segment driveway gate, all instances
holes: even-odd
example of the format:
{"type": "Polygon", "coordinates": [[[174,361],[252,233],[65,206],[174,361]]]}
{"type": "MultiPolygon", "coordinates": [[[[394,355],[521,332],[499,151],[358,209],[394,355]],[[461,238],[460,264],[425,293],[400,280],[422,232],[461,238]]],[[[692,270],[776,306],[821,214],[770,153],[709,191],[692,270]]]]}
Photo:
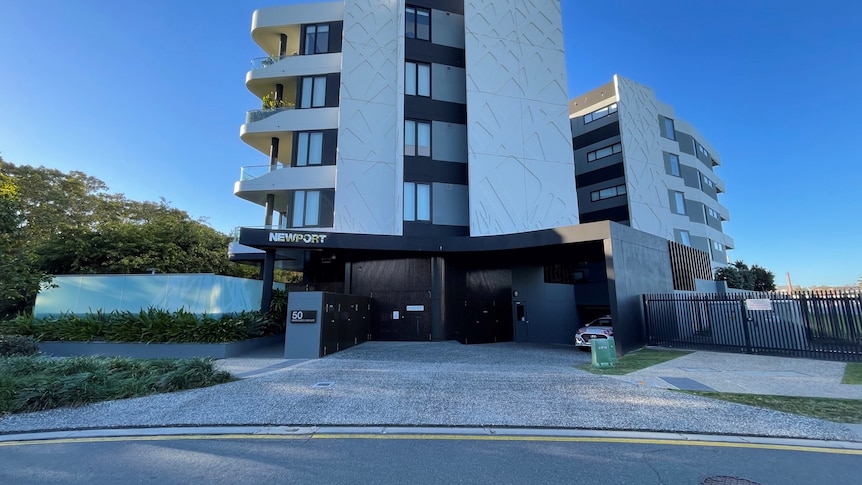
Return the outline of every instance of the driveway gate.
{"type": "Polygon", "coordinates": [[[644,313],[648,345],[783,356],[790,356],[843,361],[862,361],[862,294],[801,293],[791,295],[771,293],[743,292],[722,294],[643,294],[644,313]]]}

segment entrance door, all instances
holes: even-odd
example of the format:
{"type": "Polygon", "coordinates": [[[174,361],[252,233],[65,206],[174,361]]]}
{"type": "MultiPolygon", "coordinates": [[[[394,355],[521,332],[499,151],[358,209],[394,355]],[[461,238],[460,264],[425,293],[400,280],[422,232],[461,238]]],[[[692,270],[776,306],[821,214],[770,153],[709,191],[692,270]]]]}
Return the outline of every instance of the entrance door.
{"type": "Polygon", "coordinates": [[[526,316],[526,302],[522,301],[513,301],[514,338],[515,342],[520,342],[522,343],[529,342],[529,322],[526,316]]]}

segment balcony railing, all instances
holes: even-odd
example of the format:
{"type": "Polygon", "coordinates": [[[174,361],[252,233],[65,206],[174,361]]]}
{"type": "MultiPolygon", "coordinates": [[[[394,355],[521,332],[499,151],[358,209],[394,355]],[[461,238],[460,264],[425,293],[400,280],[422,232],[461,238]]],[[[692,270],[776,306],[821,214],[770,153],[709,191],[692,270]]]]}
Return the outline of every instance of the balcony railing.
{"type": "Polygon", "coordinates": [[[264,175],[267,173],[280,169],[285,168],[285,165],[279,162],[275,165],[261,165],[245,166],[241,168],[241,176],[240,181],[245,181],[254,179],[264,175]]]}
{"type": "Polygon", "coordinates": [[[285,106],[281,107],[269,109],[265,109],[253,110],[247,111],[245,124],[256,122],[260,121],[282,111],[294,109],[294,106],[285,106]]]}
{"type": "Polygon", "coordinates": [[[277,55],[273,56],[270,56],[255,58],[251,60],[253,70],[262,69],[267,67],[286,58],[292,56],[286,55],[277,55]]]}

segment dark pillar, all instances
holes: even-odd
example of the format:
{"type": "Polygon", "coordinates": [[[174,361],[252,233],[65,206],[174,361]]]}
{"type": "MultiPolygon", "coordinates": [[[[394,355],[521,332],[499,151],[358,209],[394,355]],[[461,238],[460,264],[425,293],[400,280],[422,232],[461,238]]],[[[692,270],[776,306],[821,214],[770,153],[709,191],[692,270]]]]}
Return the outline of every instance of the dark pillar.
{"type": "Polygon", "coordinates": [[[279,106],[280,102],[284,101],[283,100],[284,89],[284,85],[280,83],[279,83],[277,84],[276,85],[275,96],[276,106],[279,106]]]}
{"type": "MultiPolygon", "coordinates": [[[[265,225],[268,229],[272,226],[274,207],[274,194],[267,194],[265,205],[265,225]]],[[[275,137],[271,137],[270,164],[270,171],[277,169],[279,145],[279,138],[275,137]]]]}
{"type": "Polygon", "coordinates": [[[268,314],[273,295],[274,270],[275,268],[275,249],[267,249],[265,255],[263,267],[263,283],[261,303],[261,307],[260,312],[268,314]]]}
{"type": "Polygon", "coordinates": [[[351,286],[352,272],[352,263],[347,260],[344,264],[344,294],[350,294],[352,290],[351,286]]]}
{"type": "Polygon", "coordinates": [[[279,56],[283,56],[286,54],[287,42],[288,38],[286,34],[280,34],[279,49],[279,56]]]}
{"type": "Polygon", "coordinates": [[[431,257],[431,264],[431,340],[438,341],[446,340],[445,297],[445,262],[443,257],[431,257]]]}

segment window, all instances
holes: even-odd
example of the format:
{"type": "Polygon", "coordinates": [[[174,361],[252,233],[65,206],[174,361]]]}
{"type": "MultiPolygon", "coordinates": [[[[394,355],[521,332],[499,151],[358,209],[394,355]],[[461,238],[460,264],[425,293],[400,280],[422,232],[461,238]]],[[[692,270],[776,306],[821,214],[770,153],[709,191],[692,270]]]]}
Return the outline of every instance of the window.
{"type": "Polygon", "coordinates": [[[610,105],[599,109],[588,114],[584,115],[584,124],[600,119],[609,115],[617,112],[617,102],[610,105]]]}
{"type": "Polygon", "coordinates": [[[431,221],[431,184],[407,182],[404,185],[404,221],[431,221]]]}
{"type": "Polygon", "coordinates": [[[430,10],[412,7],[406,7],[405,24],[405,37],[423,40],[430,40],[430,10]]]}
{"type": "Polygon", "coordinates": [[[680,233],[680,239],[681,243],[685,245],[690,247],[692,246],[690,232],[685,230],[681,230],[680,233]]]}
{"type": "Polygon", "coordinates": [[[714,182],[706,176],[702,175],[703,183],[708,186],[712,188],[714,188],[714,182]]]}
{"type": "Polygon", "coordinates": [[[708,216],[713,218],[715,219],[719,219],[719,215],[716,211],[711,208],[707,208],[707,212],[708,216]]]}
{"type": "Polygon", "coordinates": [[[674,196],[675,208],[675,214],[685,215],[686,213],[684,193],[676,191],[673,192],[674,196]]]}
{"type": "Polygon", "coordinates": [[[616,143],[616,144],[598,149],[587,153],[587,161],[590,162],[616,154],[621,153],[621,143],[616,143]]]}
{"type": "Polygon", "coordinates": [[[300,108],[309,108],[324,107],[326,99],[326,76],[315,76],[313,77],[306,77],[302,78],[302,82],[300,108]]]}
{"type": "Polygon", "coordinates": [[[624,184],[620,185],[603,189],[596,191],[590,192],[591,201],[594,202],[619,196],[626,194],[626,188],[624,184]]]}
{"type": "Polygon", "coordinates": [[[709,153],[702,144],[698,143],[697,144],[697,149],[699,153],[703,155],[707,158],[709,158],[709,153]]]}
{"type": "Polygon", "coordinates": [[[310,227],[319,225],[320,203],[320,191],[312,191],[300,190],[294,192],[294,199],[292,225],[291,227],[310,227]]]}
{"type": "Polygon", "coordinates": [[[431,156],[431,123],[409,120],[405,120],[405,139],[404,156],[431,156]]]}
{"type": "Polygon", "coordinates": [[[668,154],[671,174],[675,176],[681,176],[679,156],[676,154],[668,154]]]}
{"type": "Polygon", "coordinates": [[[716,241],[712,241],[712,245],[714,250],[719,251],[724,251],[724,245],[716,241]]]}
{"type": "Polygon", "coordinates": [[[667,138],[672,140],[676,140],[674,124],[674,120],[669,118],[662,118],[664,126],[664,131],[663,136],[667,138]]]}
{"type": "Polygon", "coordinates": [[[323,140],[323,132],[299,132],[297,139],[297,151],[296,166],[319,165],[322,163],[323,140]]]}
{"type": "Polygon", "coordinates": [[[410,62],[405,62],[405,94],[410,95],[427,96],[431,96],[431,68],[430,64],[410,62]]]}
{"type": "Polygon", "coordinates": [[[315,25],[306,25],[305,45],[304,55],[326,53],[328,52],[329,28],[329,24],[319,24],[315,25]]]}

